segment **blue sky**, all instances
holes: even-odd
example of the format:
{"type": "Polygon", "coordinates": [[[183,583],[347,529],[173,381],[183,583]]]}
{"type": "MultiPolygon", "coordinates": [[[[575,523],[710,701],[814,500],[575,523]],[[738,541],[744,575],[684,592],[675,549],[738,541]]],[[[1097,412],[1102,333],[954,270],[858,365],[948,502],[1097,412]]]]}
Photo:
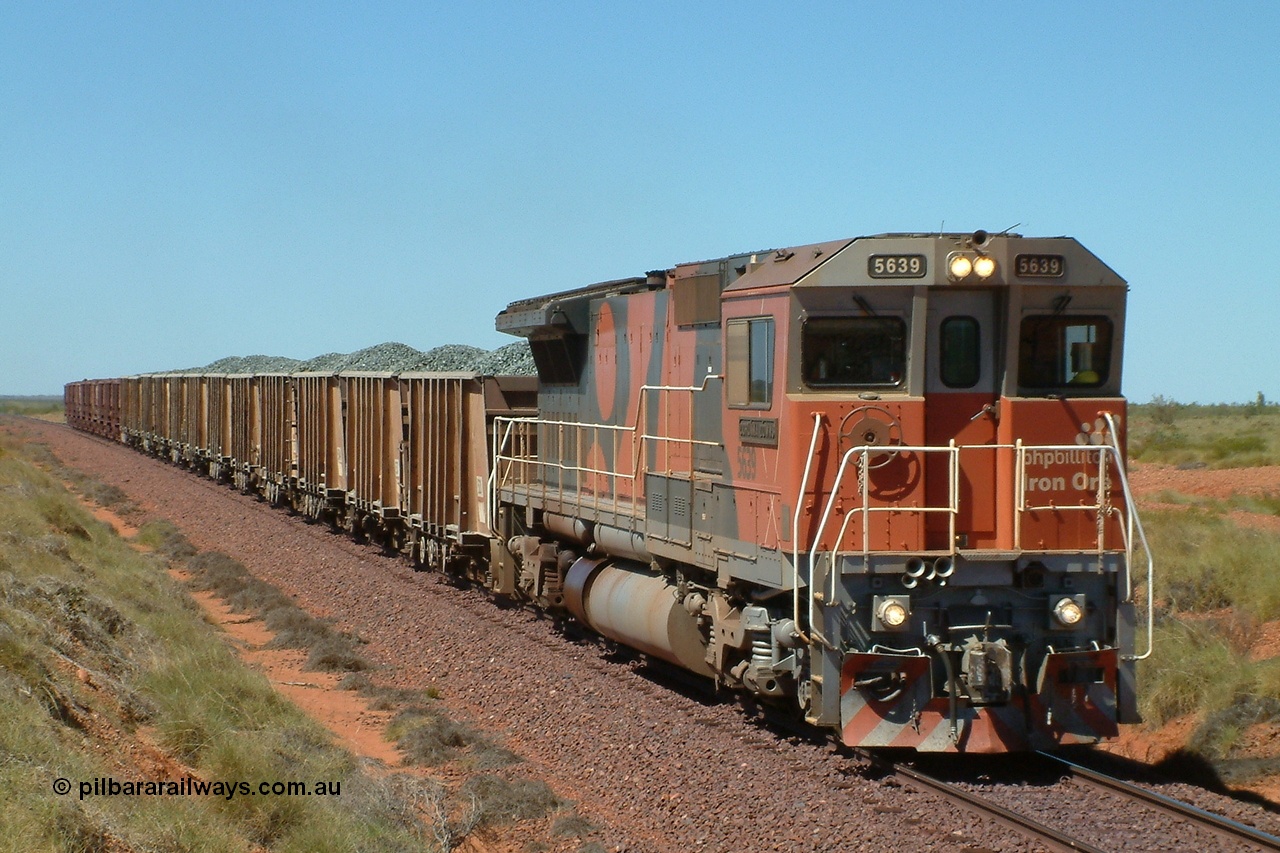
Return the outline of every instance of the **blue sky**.
{"type": "Polygon", "coordinates": [[[269,353],[303,358],[395,340],[423,349],[450,342],[493,348],[511,341],[493,330],[493,316],[513,299],[735,252],[898,230],[1002,230],[1077,237],[1131,283],[1125,392],[1140,403],[1156,395],[1203,402],[1280,399],[1280,359],[1274,347],[1280,315],[1280,3],[969,3],[73,3],[0,1],[0,394],[56,393],[67,380],[200,365],[224,356],[269,353]]]}

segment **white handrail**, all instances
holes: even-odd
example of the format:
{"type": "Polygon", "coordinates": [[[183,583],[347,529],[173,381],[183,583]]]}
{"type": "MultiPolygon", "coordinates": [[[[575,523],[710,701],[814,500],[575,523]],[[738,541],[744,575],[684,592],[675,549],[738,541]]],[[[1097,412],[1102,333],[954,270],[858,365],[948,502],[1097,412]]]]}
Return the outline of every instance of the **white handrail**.
{"type": "Polygon", "coordinates": [[[1130,528],[1127,544],[1126,572],[1128,592],[1127,597],[1131,602],[1132,596],[1132,529],[1135,525],[1144,550],[1147,556],[1147,650],[1141,655],[1132,655],[1131,660],[1144,660],[1151,656],[1153,649],[1154,615],[1154,561],[1127,477],[1118,441],[1118,430],[1111,412],[1104,412],[1103,416],[1108,426],[1111,445],[1117,459],[1117,468],[1129,513],[1128,523],[1130,528]]]}
{"type": "MultiPolygon", "coordinates": [[[[720,373],[706,373],[698,385],[677,386],[671,385],[644,385],[640,387],[636,411],[630,424],[612,424],[529,417],[510,418],[499,416],[494,419],[495,431],[493,463],[496,470],[503,461],[531,464],[540,470],[553,470],[580,474],[605,475],[630,483],[632,496],[636,495],[641,474],[649,469],[642,463],[645,442],[654,442],[666,446],[676,443],[690,448],[689,481],[694,477],[692,454],[693,447],[723,447],[722,442],[695,439],[693,433],[693,409],[691,404],[688,437],[648,433],[640,427],[648,412],[649,392],[684,392],[695,394],[706,391],[711,381],[724,379],[720,373]],[[581,464],[564,462],[566,433],[572,432],[573,447],[580,449],[583,434],[588,430],[629,438],[631,468],[629,472],[604,470],[581,464]],[[552,463],[540,458],[520,458],[502,455],[501,450],[517,424],[535,427],[550,427],[555,429],[558,439],[558,459],[552,463]],[[502,443],[495,437],[504,425],[508,425],[502,443]]],[[[494,480],[494,506],[501,483],[499,478],[494,480]]],[[[563,477],[559,477],[558,488],[564,489],[563,477]]]]}
{"type": "MultiPolygon", "coordinates": [[[[800,626],[799,565],[799,535],[800,515],[806,489],[810,475],[817,445],[821,430],[822,412],[814,412],[814,428],[803,474],[793,511],[792,528],[792,572],[793,594],[793,622],[806,642],[810,642],[807,634],[800,626]]],[[[813,589],[812,563],[810,561],[809,585],[813,589]]]]}

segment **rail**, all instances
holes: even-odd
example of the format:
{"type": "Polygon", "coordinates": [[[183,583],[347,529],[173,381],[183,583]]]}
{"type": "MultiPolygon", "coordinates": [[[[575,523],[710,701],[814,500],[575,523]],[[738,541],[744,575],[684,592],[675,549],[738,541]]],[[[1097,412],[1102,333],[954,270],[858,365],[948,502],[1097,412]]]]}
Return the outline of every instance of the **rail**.
{"type": "Polygon", "coordinates": [[[1095,511],[1097,518],[1099,554],[1105,550],[1105,533],[1106,519],[1118,511],[1110,504],[1109,472],[1113,470],[1120,484],[1125,504],[1120,530],[1125,560],[1124,582],[1125,586],[1124,603],[1133,604],[1134,532],[1138,534],[1147,563],[1146,579],[1147,601],[1147,648],[1143,654],[1124,655],[1126,660],[1144,660],[1152,654],[1154,627],[1154,561],[1127,477],[1121,451],[1116,438],[1116,425],[1111,413],[1103,413],[1109,428],[1109,443],[1102,445],[1053,445],[1035,446],[1017,445],[1020,475],[1015,484],[1018,490],[1015,543],[1021,550],[1021,521],[1024,513],[1042,511],[1095,511]],[[1026,504],[1027,456],[1033,452],[1098,454],[1098,472],[1095,504],[1037,506],[1026,504]],[[1107,464],[1108,459],[1115,461],[1113,467],[1107,464]]]}
{"type": "MultiPolygon", "coordinates": [[[[791,534],[791,573],[793,616],[799,629],[813,629],[820,595],[835,600],[839,578],[838,561],[841,553],[859,554],[866,563],[873,554],[897,553],[872,547],[872,515],[879,513],[947,514],[949,547],[935,553],[953,557],[963,552],[956,545],[956,522],[961,510],[960,495],[961,454],[1006,451],[1014,456],[1013,552],[1022,552],[1024,520],[1029,513],[1092,512],[1096,520],[1095,553],[1123,552],[1124,603],[1134,604],[1133,566],[1135,545],[1140,542],[1147,559],[1146,651],[1126,655],[1125,660],[1144,660],[1152,654],[1154,624],[1153,559],[1124,468],[1114,417],[1105,412],[1109,443],[1081,445],[986,444],[978,445],[860,445],[845,451],[824,503],[817,529],[807,548],[802,538],[800,517],[818,451],[823,415],[815,412],[812,437],[792,515],[791,534]],[[946,454],[947,487],[945,503],[904,506],[899,503],[871,504],[870,487],[871,456],[882,454],[946,454]],[[1085,475],[1083,491],[1093,493],[1092,502],[1040,504],[1031,500],[1029,467],[1051,463],[1093,466],[1097,476],[1085,475]],[[856,506],[844,512],[831,550],[820,550],[838,504],[849,497],[843,487],[851,469],[857,472],[856,506]],[[801,622],[802,555],[807,551],[808,620],[801,622]],[[861,519],[861,547],[841,551],[852,524],[861,519]],[[1109,520],[1116,516],[1121,543],[1108,547],[1109,520]],[[1121,487],[1123,507],[1113,506],[1111,484],[1113,475],[1121,487]],[[826,584],[817,583],[824,555],[829,562],[826,584]]],[[[489,489],[490,519],[495,519],[501,491],[523,485],[532,496],[566,498],[566,488],[573,488],[573,500],[602,514],[606,502],[628,497],[635,505],[643,498],[642,474],[658,473],[692,482],[696,477],[695,447],[723,447],[721,442],[694,439],[692,395],[705,391],[717,374],[708,374],[698,386],[642,386],[635,416],[631,424],[602,424],[539,418],[495,418],[489,489]],[[687,436],[671,436],[672,406],[665,406],[659,432],[640,429],[648,419],[652,395],[690,393],[687,436]],[[615,463],[585,464],[587,449],[601,446],[601,436],[610,435],[615,463]],[[672,447],[683,447],[686,467],[674,471],[672,447]],[[653,470],[644,466],[646,447],[653,445],[663,449],[653,454],[653,470]],[[601,488],[587,478],[612,478],[612,486],[601,488]],[[624,456],[630,456],[628,468],[620,465],[624,456]]],[[[1080,549],[1036,549],[1036,553],[1081,553],[1080,549]]],[[[913,557],[936,552],[912,551],[913,557]]]]}
{"type": "Polygon", "coordinates": [[[1244,842],[1257,845],[1265,850],[1280,849],[1280,838],[1230,818],[1210,812],[1186,802],[1172,798],[1134,783],[1077,763],[1050,752],[1038,751],[1034,753],[1043,760],[1065,768],[1074,781],[1142,803],[1206,829],[1234,844],[1244,842]]]}
{"type": "MultiPolygon", "coordinates": [[[[815,411],[813,432],[798,493],[792,513],[792,582],[793,604],[793,622],[797,630],[800,630],[805,641],[809,642],[808,636],[801,627],[799,581],[799,563],[800,537],[799,530],[801,510],[815,456],[817,444],[821,434],[823,414],[815,411]]],[[[808,583],[812,586],[812,572],[808,583]]]]}
{"type": "Polygon", "coordinates": [[[830,590],[822,592],[832,600],[836,597],[839,572],[836,568],[837,556],[850,522],[857,512],[862,518],[862,556],[865,562],[870,559],[870,517],[872,513],[893,512],[949,512],[950,542],[955,543],[955,518],[958,511],[958,453],[960,448],[953,443],[949,446],[863,445],[850,448],[843,455],[818,525],[809,554],[808,564],[810,568],[808,625],[812,628],[815,622],[817,594],[815,579],[821,545],[831,515],[836,505],[843,497],[841,488],[851,460],[857,456],[859,506],[845,513],[834,548],[828,552],[830,559],[830,590]],[[888,452],[885,447],[891,447],[893,453],[917,453],[946,452],[951,456],[948,466],[948,505],[944,507],[917,506],[905,507],[895,504],[871,506],[869,502],[869,479],[866,475],[871,455],[888,452]]]}

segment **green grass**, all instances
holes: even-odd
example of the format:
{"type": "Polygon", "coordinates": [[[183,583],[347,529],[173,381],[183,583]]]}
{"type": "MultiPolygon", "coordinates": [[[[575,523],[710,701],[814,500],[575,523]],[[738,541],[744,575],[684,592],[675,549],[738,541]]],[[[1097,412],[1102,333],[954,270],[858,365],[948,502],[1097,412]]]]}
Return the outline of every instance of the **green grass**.
{"type": "Polygon", "coordinates": [[[1139,461],[1188,466],[1201,465],[1216,468],[1233,468],[1280,464],[1280,407],[1274,404],[1212,405],[1182,404],[1157,396],[1150,403],[1130,405],[1128,443],[1131,458],[1139,461]]]}
{"type": "Polygon", "coordinates": [[[1170,611],[1204,613],[1229,608],[1258,622],[1280,619],[1280,535],[1268,531],[1237,526],[1227,515],[1215,509],[1192,506],[1186,509],[1146,510],[1143,514],[1144,525],[1156,556],[1156,597],[1170,611]]]}
{"type": "Polygon", "coordinates": [[[1214,762],[1229,762],[1249,726],[1280,723],[1280,660],[1252,661],[1248,655],[1252,627],[1228,617],[1223,619],[1180,619],[1169,617],[1158,626],[1155,640],[1158,657],[1140,669],[1139,690],[1146,722],[1158,726],[1185,715],[1195,715],[1197,721],[1186,748],[1214,762]]]}
{"type": "Polygon", "coordinates": [[[62,416],[64,409],[63,398],[59,396],[46,395],[38,396],[6,396],[0,395],[0,415],[15,415],[32,417],[51,416],[62,416]]]}
{"type": "MultiPolygon", "coordinates": [[[[1235,511],[1239,511],[1256,514],[1280,516],[1280,495],[1249,495],[1235,494],[1226,500],[1196,495],[1191,495],[1171,490],[1164,490],[1153,495],[1150,501],[1154,503],[1196,508],[1212,514],[1221,515],[1235,511]]],[[[1144,516],[1151,512],[1155,510],[1144,510],[1144,516]]]]}
{"type": "Polygon", "coordinates": [[[1143,520],[1156,557],[1157,624],[1153,657],[1139,665],[1139,697],[1144,718],[1153,726],[1191,714],[1197,722],[1187,748],[1211,761],[1225,777],[1241,780],[1253,773],[1274,771],[1274,761],[1237,761],[1237,753],[1250,726],[1280,723],[1280,658],[1254,661],[1250,655],[1262,635],[1263,624],[1280,618],[1280,534],[1237,525],[1227,513],[1234,509],[1275,514],[1279,502],[1273,498],[1234,498],[1224,501],[1164,492],[1155,499],[1180,508],[1143,511],[1143,520]]]}

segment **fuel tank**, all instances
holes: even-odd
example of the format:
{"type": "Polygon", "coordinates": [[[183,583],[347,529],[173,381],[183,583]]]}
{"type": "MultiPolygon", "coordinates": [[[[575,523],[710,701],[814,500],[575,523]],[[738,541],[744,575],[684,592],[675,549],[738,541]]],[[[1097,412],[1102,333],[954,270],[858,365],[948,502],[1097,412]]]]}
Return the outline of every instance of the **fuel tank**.
{"type": "Polygon", "coordinates": [[[699,674],[709,676],[713,674],[706,661],[706,645],[695,617],[688,612],[677,596],[676,588],[663,577],[650,573],[643,565],[620,560],[592,559],[583,557],[573,563],[565,580],[565,604],[573,615],[601,635],[699,674]]]}

